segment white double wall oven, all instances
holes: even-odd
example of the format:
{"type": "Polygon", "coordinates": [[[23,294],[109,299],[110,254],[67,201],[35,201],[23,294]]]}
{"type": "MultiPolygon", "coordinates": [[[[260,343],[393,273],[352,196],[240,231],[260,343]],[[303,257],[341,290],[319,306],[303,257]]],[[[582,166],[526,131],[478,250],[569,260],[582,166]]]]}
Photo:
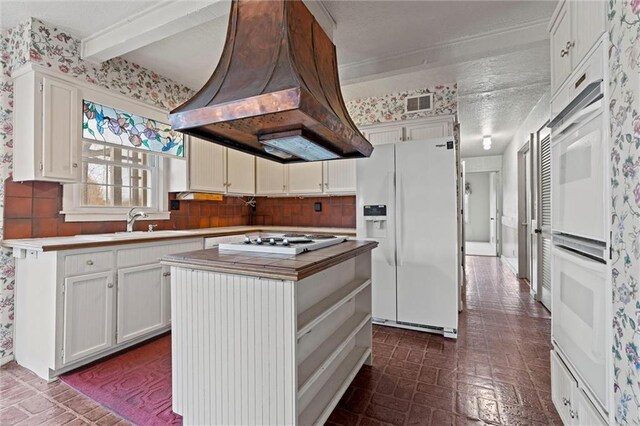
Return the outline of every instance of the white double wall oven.
{"type": "MultiPolygon", "coordinates": [[[[554,350],[576,378],[578,385],[589,397],[603,417],[607,418],[610,411],[612,394],[611,323],[610,238],[608,229],[609,207],[609,176],[607,164],[608,116],[606,112],[607,104],[606,52],[604,43],[599,43],[552,101],[551,140],[552,180],[552,335],[554,350]]],[[[560,405],[571,405],[571,398],[562,398],[560,405]]],[[[575,414],[575,407],[569,409],[568,413],[575,414]]]]}

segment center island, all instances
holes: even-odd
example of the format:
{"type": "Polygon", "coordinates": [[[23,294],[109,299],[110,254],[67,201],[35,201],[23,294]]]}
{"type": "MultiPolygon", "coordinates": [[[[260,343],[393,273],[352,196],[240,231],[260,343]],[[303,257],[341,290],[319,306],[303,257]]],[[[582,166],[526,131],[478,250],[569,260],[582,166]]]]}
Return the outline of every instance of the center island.
{"type": "Polygon", "coordinates": [[[362,366],[371,364],[372,331],[371,318],[371,251],[377,246],[377,242],[348,240],[339,244],[295,255],[225,250],[215,248],[171,255],[163,258],[162,263],[171,267],[172,373],[173,411],[183,416],[184,424],[301,425],[323,424],[362,366]]]}

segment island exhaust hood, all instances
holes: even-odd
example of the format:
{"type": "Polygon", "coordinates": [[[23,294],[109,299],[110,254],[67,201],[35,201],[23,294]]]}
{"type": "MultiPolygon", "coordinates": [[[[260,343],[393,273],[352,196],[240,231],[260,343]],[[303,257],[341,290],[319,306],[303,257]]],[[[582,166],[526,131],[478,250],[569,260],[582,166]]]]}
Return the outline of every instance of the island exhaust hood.
{"type": "Polygon", "coordinates": [[[173,129],[221,145],[282,163],[368,157],[374,149],[358,130],[347,112],[339,86],[335,46],[301,0],[258,1],[246,0],[233,0],[225,45],[219,63],[206,85],[189,100],[171,112],[169,118],[173,129]]]}

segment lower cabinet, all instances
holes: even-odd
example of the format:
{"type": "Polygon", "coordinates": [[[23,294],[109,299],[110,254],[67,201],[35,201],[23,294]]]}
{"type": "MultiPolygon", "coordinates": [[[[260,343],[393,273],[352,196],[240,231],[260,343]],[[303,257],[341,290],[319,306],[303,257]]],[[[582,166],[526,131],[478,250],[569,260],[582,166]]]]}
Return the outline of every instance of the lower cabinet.
{"type": "Polygon", "coordinates": [[[161,329],[168,325],[165,313],[167,302],[165,283],[163,279],[163,267],[158,263],[127,268],[118,270],[117,315],[117,336],[116,343],[122,343],[161,329]]]}
{"type": "Polygon", "coordinates": [[[110,348],[113,343],[113,323],[114,277],[111,271],[92,274],[66,278],[64,284],[64,343],[62,355],[63,363],[67,364],[110,348]]]}
{"type": "Polygon", "coordinates": [[[562,420],[565,425],[586,426],[593,426],[606,425],[607,423],[598,412],[565,364],[555,351],[551,351],[551,364],[552,400],[562,420]]]}
{"type": "Polygon", "coordinates": [[[52,380],[60,374],[170,330],[170,269],[160,265],[160,258],[170,254],[203,249],[204,238],[187,238],[178,240],[150,242],[95,248],[44,252],[24,251],[16,257],[16,317],[21,318],[16,323],[14,355],[17,362],[46,380],[52,380]]]}

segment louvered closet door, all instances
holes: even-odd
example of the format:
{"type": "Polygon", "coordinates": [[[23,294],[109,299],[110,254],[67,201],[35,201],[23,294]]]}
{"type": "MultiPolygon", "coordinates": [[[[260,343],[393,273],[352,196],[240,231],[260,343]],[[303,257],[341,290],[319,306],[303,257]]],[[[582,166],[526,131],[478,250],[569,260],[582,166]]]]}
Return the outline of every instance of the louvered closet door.
{"type": "Polygon", "coordinates": [[[541,282],[539,288],[539,300],[549,309],[551,309],[551,270],[550,266],[551,260],[551,145],[550,138],[548,135],[540,141],[539,175],[540,179],[539,190],[539,212],[540,224],[539,222],[540,236],[539,276],[541,282]]]}

